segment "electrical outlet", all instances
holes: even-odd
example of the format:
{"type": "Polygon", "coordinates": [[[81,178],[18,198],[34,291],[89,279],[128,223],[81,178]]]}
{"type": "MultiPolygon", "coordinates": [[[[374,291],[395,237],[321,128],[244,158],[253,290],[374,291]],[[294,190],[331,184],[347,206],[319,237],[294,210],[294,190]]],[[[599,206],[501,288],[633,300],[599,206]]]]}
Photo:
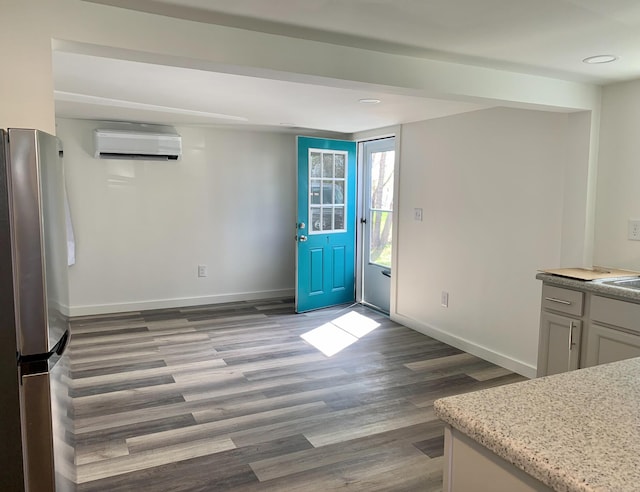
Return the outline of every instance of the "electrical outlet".
{"type": "Polygon", "coordinates": [[[448,307],[449,299],[449,293],[445,291],[442,291],[441,296],[441,306],[446,307],[448,307]]]}
{"type": "Polygon", "coordinates": [[[629,219],[628,224],[628,239],[631,240],[635,240],[640,241],[640,220],[634,219],[629,219]]]}
{"type": "Polygon", "coordinates": [[[208,272],[207,265],[198,265],[198,271],[197,269],[198,275],[198,277],[206,277],[208,276],[208,272]]]}
{"type": "Polygon", "coordinates": [[[423,217],[423,209],[421,208],[414,208],[414,220],[418,221],[422,221],[423,217]]]}

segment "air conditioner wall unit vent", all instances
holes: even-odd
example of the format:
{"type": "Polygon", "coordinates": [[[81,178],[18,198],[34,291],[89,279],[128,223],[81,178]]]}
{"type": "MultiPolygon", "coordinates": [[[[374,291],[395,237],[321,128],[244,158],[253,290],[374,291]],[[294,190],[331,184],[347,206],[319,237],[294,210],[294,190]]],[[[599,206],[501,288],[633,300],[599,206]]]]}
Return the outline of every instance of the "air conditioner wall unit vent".
{"type": "Polygon", "coordinates": [[[101,129],[96,129],[94,133],[95,157],[102,159],[124,159],[172,161],[180,159],[182,152],[181,136],[174,133],[159,133],[101,129]]]}

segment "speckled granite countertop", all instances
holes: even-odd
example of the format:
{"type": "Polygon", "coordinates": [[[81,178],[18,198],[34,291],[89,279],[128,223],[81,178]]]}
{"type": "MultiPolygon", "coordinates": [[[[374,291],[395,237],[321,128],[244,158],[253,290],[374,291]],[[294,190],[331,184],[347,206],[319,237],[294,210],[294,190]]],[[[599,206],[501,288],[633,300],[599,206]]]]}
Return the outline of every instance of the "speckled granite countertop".
{"type": "Polygon", "coordinates": [[[603,284],[603,280],[595,280],[589,281],[579,280],[561,276],[543,273],[538,273],[536,278],[548,284],[563,287],[576,289],[591,292],[608,297],[617,298],[628,301],[640,303],[640,290],[603,284]]]}
{"type": "Polygon", "coordinates": [[[520,469],[557,491],[598,491],[623,492],[640,490],[640,358],[632,359],[437,400],[434,405],[437,416],[520,469]]]}

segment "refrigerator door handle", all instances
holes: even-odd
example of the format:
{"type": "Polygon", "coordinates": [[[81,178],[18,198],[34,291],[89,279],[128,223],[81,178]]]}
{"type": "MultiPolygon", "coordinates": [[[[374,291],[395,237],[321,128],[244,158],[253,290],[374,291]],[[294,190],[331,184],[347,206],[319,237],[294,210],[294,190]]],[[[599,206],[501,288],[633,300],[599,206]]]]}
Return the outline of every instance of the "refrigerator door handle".
{"type": "Polygon", "coordinates": [[[59,356],[62,356],[65,351],[69,341],[70,336],[69,331],[70,330],[66,330],[63,335],[53,348],[51,352],[51,356],[54,353],[59,356]]]}
{"type": "Polygon", "coordinates": [[[21,376],[44,373],[49,371],[54,366],[64,353],[68,344],[70,337],[69,330],[67,330],[49,353],[31,355],[23,356],[19,356],[18,361],[21,376]]]}

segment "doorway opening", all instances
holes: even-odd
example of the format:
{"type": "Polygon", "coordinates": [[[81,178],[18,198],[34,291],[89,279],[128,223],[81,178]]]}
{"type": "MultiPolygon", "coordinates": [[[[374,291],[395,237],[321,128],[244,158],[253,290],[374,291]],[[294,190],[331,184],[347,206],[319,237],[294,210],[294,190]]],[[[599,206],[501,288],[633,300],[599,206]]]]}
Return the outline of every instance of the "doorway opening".
{"type": "Polygon", "coordinates": [[[297,182],[296,263],[295,311],[299,313],[342,304],[360,303],[389,315],[391,306],[391,291],[394,209],[394,176],[396,165],[396,136],[358,142],[350,141],[298,136],[297,141],[298,178],[297,182]]]}
{"type": "Polygon", "coordinates": [[[359,295],[357,296],[361,303],[373,307],[389,315],[390,308],[392,265],[393,232],[394,178],[396,155],[396,146],[395,137],[388,137],[359,143],[359,154],[361,174],[360,199],[361,212],[360,217],[359,251],[360,263],[358,285],[359,295]]]}

